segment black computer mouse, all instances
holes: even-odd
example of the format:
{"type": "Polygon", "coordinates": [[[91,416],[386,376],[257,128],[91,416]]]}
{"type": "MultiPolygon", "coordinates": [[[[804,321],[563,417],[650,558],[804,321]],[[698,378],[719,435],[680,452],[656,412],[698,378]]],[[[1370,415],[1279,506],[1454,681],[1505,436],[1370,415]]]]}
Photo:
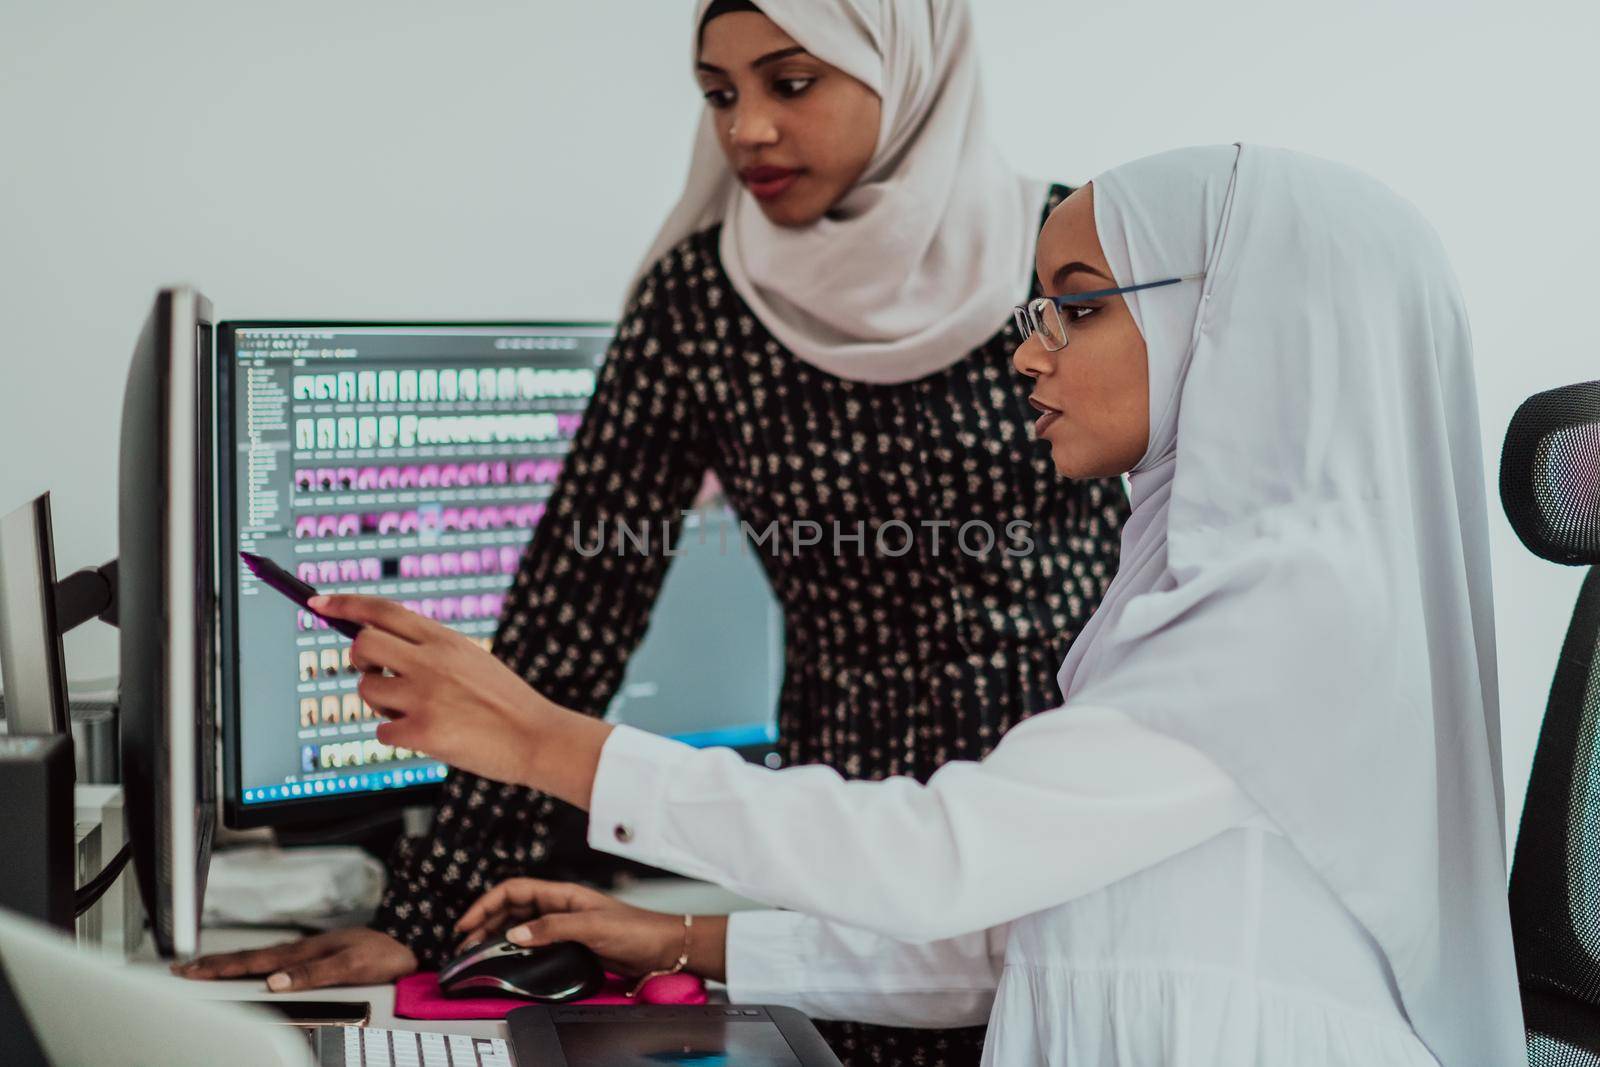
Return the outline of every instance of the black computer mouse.
{"type": "Polygon", "coordinates": [[[559,942],[539,947],[524,947],[502,939],[476,945],[448,963],[439,974],[440,991],[445,997],[512,996],[547,1003],[560,1003],[593,995],[605,981],[605,972],[597,956],[584,945],[574,942],[559,942]]]}

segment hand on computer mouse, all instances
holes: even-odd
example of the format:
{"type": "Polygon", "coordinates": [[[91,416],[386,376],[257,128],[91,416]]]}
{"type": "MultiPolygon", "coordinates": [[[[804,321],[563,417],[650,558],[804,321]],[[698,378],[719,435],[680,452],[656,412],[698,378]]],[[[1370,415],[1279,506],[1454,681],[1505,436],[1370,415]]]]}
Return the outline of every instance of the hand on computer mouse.
{"type": "Polygon", "coordinates": [[[481,896],[458,920],[454,927],[463,949],[494,937],[503,936],[508,929],[547,914],[599,911],[641,911],[593,888],[571,883],[520,877],[503,881],[481,896]]]}
{"type": "MultiPolygon", "coordinates": [[[[503,933],[514,944],[532,947],[570,940],[587,946],[614,973],[633,976],[672,968],[685,948],[685,927],[682,915],[657,912],[629,905],[585,886],[513,877],[486,893],[459,919],[456,928],[466,946],[503,933]]],[[[726,923],[725,916],[699,916],[690,930],[688,971],[713,980],[724,980],[726,923]]]]}
{"type": "Polygon", "coordinates": [[[172,973],[190,979],[224,979],[268,975],[267,986],[272,992],[289,992],[333,986],[385,984],[416,970],[419,963],[410,949],[389,935],[366,927],[332,931],[269,947],[201,957],[186,964],[173,964],[172,973]]]}

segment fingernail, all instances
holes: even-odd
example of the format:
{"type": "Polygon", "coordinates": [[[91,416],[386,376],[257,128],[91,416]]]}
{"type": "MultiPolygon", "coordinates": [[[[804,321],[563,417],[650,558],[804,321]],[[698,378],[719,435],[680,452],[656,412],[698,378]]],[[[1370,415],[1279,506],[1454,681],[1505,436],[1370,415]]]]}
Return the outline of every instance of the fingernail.
{"type": "Polygon", "coordinates": [[[267,980],[267,987],[273,991],[282,991],[288,989],[291,984],[291,979],[285,972],[279,972],[271,975],[267,980]]]}
{"type": "Polygon", "coordinates": [[[531,933],[526,926],[519,926],[513,928],[507,932],[506,936],[509,941],[518,944],[524,944],[529,942],[533,939],[531,933]]]}
{"type": "Polygon", "coordinates": [[[328,599],[326,595],[317,595],[307,599],[307,606],[314,611],[319,611],[326,607],[328,599]]]}

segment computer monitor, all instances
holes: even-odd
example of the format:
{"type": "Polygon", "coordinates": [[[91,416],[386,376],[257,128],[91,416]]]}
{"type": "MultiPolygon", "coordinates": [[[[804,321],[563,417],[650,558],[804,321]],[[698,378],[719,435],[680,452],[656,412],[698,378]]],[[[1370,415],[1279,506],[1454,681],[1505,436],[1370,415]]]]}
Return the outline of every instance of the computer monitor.
{"type": "Polygon", "coordinates": [[[211,314],[208,302],[192,289],[170,289],[159,294],[135,346],[124,398],[118,482],[118,560],[56,580],[49,494],[0,519],[0,650],[8,696],[8,733],[64,733],[69,726],[62,635],[93,617],[121,627],[119,725],[128,844],[81,893],[103,891],[131,855],[157,949],[165,957],[193,955],[198,947],[200,912],[215,816],[216,617],[210,419],[211,314]]]}
{"type": "MultiPolygon", "coordinates": [[[[430,799],[448,770],[440,762],[377,742],[378,715],[360,700],[347,640],[263,585],[236,559],[240,549],[269,557],[321,591],[385,595],[489,645],[498,626],[500,608],[589,401],[613,331],[601,323],[398,323],[222,322],[217,343],[219,527],[224,579],[221,586],[224,815],[229,826],[246,827],[338,819],[430,799]]],[[[636,654],[617,706],[629,720],[668,733],[712,737],[735,708],[743,740],[770,739],[778,674],[769,633],[782,624],[756,560],[730,556],[730,571],[755,580],[725,582],[721,623],[707,623],[717,612],[682,579],[662,596],[649,637],[636,654]],[[720,674],[706,670],[710,658],[725,662],[715,643],[703,644],[695,661],[651,651],[678,632],[726,633],[728,620],[762,655],[720,674]],[[684,683],[652,685],[656,673],[684,683]]],[[[702,570],[677,559],[672,570],[702,570]]]]}
{"type": "Polygon", "coordinates": [[[778,767],[776,705],[783,674],[783,622],[780,608],[772,594],[759,558],[733,512],[722,502],[710,499],[685,516],[675,553],[655,602],[645,637],[628,661],[623,681],[606,712],[607,721],[627,724],[701,747],[724,746],[738,749],[748,757],[778,767]]]}
{"type": "Polygon", "coordinates": [[[121,429],[118,495],[117,617],[121,631],[119,716],[127,826],[137,878],[157,949],[163,957],[188,957],[197,952],[202,901],[215,820],[215,733],[217,694],[216,564],[210,503],[212,498],[211,381],[212,316],[209,302],[193,289],[179,288],[161,291],[137,341],[127,379],[121,429]]]}
{"type": "Polygon", "coordinates": [[[70,727],[70,709],[62,636],[95,617],[116,626],[117,561],[81,570],[57,581],[50,494],[46,492],[0,518],[0,679],[4,684],[4,712],[9,734],[55,735],[65,733],[70,727]]]}
{"type": "Polygon", "coordinates": [[[0,518],[0,680],[4,685],[5,718],[9,734],[63,734],[69,729],[62,633],[56,617],[56,579],[50,499],[47,492],[0,518]]]}

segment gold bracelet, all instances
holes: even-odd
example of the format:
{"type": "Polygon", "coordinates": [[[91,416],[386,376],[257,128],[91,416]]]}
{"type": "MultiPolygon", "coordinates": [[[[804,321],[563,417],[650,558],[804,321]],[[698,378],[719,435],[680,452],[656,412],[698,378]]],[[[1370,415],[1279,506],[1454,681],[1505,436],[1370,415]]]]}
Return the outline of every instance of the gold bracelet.
{"type": "Polygon", "coordinates": [[[684,926],[684,935],[682,951],[674,965],[669,969],[652,971],[642,976],[628,993],[630,999],[637,998],[646,983],[654,978],[668,976],[680,973],[688,966],[690,949],[690,934],[694,919],[692,915],[687,914],[683,916],[684,926]]]}

